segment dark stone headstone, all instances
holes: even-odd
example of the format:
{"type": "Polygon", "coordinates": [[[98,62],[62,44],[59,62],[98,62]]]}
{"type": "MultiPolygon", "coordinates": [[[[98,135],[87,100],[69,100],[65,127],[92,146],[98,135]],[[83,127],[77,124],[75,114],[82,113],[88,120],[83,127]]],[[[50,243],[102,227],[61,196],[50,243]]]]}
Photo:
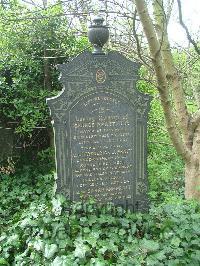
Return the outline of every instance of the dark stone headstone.
{"type": "Polygon", "coordinates": [[[7,159],[8,157],[12,156],[14,143],[13,141],[14,139],[14,132],[12,128],[4,128],[0,127],[0,162],[7,159]]]}
{"type": "Polygon", "coordinates": [[[62,193],[67,196],[72,200],[91,197],[100,202],[113,202],[135,210],[144,211],[148,209],[147,184],[147,116],[149,108],[150,97],[136,90],[136,82],[138,78],[138,71],[139,65],[127,59],[117,52],[111,52],[106,55],[96,55],[89,52],[84,52],[68,64],[59,65],[59,69],[61,73],[61,80],[64,86],[63,91],[56,97],[47,100],[51,113],[55,133],[55,137],[57,172],[57,191],[62,193]]]}

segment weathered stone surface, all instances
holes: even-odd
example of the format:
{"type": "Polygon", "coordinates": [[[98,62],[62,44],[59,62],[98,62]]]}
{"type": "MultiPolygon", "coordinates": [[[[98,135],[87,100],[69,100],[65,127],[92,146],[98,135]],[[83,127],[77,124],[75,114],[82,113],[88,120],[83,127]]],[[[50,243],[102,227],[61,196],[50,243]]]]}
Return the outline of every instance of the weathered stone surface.
{"type": "Polygon", "coordinates": [[[4,128],[0,127],[0,161],[2,161],[6,159],[10,156],[12,156],[13,148],[14,133],[12,129],[10,128],[4,128]]]}
{"type": "Polygon", "coordinates": [[[56,97],[47,99],[53,121],[55,137],[57,172],[57,191],[62,193],[72,200],[78,200],[91,197],[102,203],[112,201],[116,204],[119,204],[132,209],[144,211],[148,209],[147,184],[147,168],[146,161],[147,145],[146,141],[147,129],[147,116],[149,109],[150,97],[137,91],[136,86],[139,65],[127,59],[117,52],[111,52],[106,55],[94,55],[88,52],[84,52],[68,64],[64,64],[59,66],[61,73],[61,78],[64,88],[62,92],[56,97]]]}

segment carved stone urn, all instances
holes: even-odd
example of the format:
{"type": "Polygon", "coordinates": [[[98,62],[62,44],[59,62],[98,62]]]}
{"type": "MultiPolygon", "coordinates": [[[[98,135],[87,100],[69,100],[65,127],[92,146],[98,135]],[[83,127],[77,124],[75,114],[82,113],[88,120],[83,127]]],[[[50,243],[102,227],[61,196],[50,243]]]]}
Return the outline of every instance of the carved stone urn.
{"type": "Polygon", "coordinates": [[[89,40],[93,45],[94,47],[93,54],[105,54],[102,49],[105,43],[108,41],[109,37],[109,31],[107,26],[105,25],[103,25],[104,20],[102,17],[98,16],[97,16],[93,19],[93,23],[89,26],[88,35],[89,40]]]}

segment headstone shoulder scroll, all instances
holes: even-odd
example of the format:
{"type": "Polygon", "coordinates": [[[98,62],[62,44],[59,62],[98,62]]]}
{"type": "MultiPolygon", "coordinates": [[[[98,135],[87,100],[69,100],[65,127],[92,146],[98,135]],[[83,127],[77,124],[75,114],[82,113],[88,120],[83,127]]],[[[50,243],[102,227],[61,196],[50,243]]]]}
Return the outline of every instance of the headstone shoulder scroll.
{"type": "Polygon", "coordinates": [[[146,155],[147,143],[146,139],[147,131],[147,116],[149,109],[150,97],[137,91],[135,85],[138,78],[138,74],[139,64],[132,62],[117,52],[112,52],[104,54],[101,47],[96,47],[94,53],[84,52],[67,64],[60,65],[59,69],[61,72],[61,81],[64,87],[63,91],[56,97],[47,99],[47,103],[50,109],[52,118],[55,135],[57,177],[57,191],[62,193],[73,201],[92,197],[98,202],[105,203],[111,201],[124,207],[134,210],[143,211],[148,208],[148,200],[147,193],[148,189],[146,155]]]}

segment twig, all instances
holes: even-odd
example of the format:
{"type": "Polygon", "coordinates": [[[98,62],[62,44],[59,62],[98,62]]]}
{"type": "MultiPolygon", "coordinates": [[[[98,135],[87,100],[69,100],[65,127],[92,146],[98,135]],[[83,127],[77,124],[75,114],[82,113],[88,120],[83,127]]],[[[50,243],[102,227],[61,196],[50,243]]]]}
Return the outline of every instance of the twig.
{"type": "Polygon", "coordinates": [[[194,48],[198,55],[200,55],[200,50],[197,45],[195,41],[192,38],[187,27],[183,21],[182,15],[182,11],[181,2],[180,0],[177,0],[178,7],[179,17],[179,21],[181,25],[184,29],[186,33],[187,37],[189,41],[189,42],[193,44],[194,48]]]}

